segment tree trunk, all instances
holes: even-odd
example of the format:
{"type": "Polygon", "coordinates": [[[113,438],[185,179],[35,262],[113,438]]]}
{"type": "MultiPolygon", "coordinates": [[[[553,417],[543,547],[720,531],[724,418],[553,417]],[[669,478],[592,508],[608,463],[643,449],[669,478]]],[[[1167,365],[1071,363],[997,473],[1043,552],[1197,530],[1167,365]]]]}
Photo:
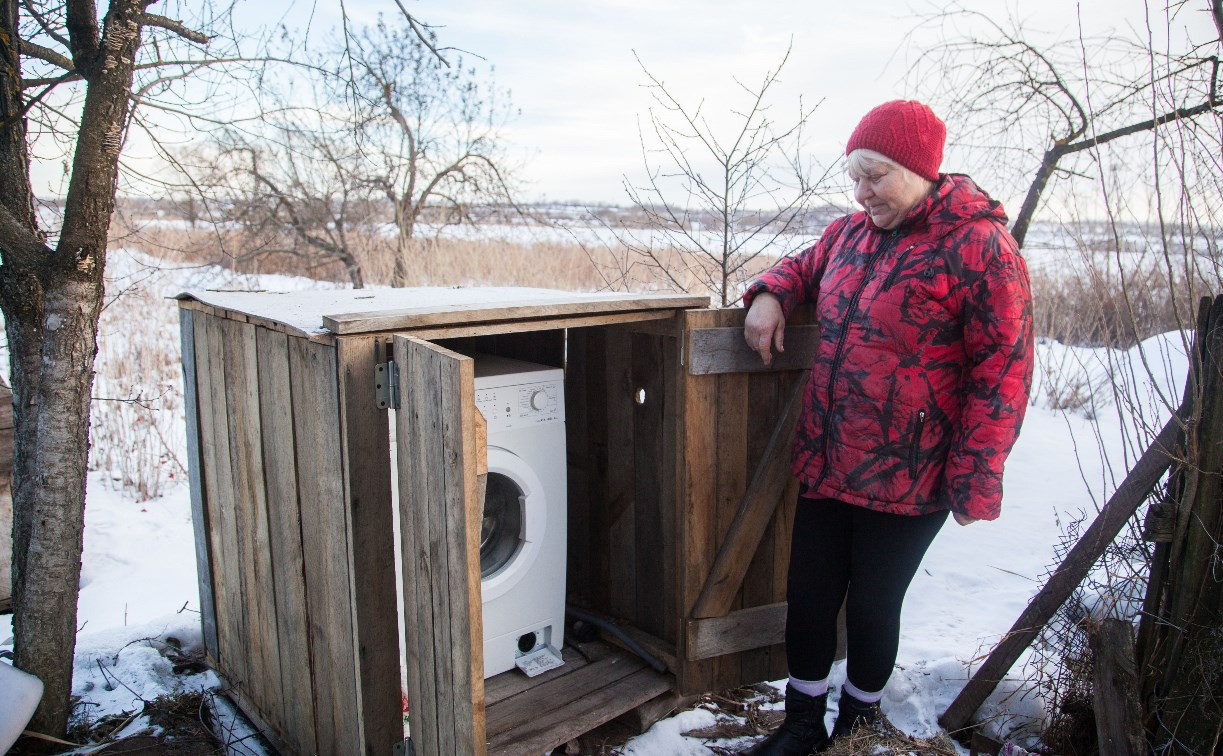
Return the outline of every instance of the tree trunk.
{"type": "Polygon", "coordinates": [[[1040,198],[1063,153],[1063,148],[1061,144],[1056,144],[1045,152],[1037,172],[1030,185],[1024,201],[1011,229],[1011,233],[1020,248],[1024,246],[1026,235],[1034,215],[1039,205],[1040,198]]]}
{"type": "Polygon", "coordinates": [[[395,221],[397,229],[397,238],[396,253],[392,284],[396,287],[405,287],[408,283],[408,259],[411,251],[414,226],[413,219],[410,214],[408,198],[394,202],[395,210],[395,221]]]}
{"type": "MultiPolygon", "coordinates": [[[[6,220],[0,244],[4,254],[0,292],[9,337],[14,388],[15,454],[14,481],[14,606],[15,664],[44,681],[44,696],[29,727],[35,731],[58,736],[65,734],[69,713],[81,559],[90,402],[108,228],[114,205],[119,153],[127,117],[135,54],[140,42],[138,15],[143,9],[138,0],[114,0],[105,16],[98,57],[80,63],[87,85],[59,244],[53,253],[41,243],[32,213],[19,212],[26,202],[12,203],[11,195],[30,199],[28,171],[18,174],[14,150],[24,156],[25,131],[6,120],[3,137],[6,220]]],[[[13,0],[6,0],[7,24],[15,19],[13,0]]],[[[91,43],[74,38],[74,47],[91,43]]]]}
{"type": "Polygon", "coordinates": [[[100,283],[68,280],[56,284],[47,294],[41,354],[42,369],[32,421],[27,418],[23,429],[34,437],[25,441],[36,446],[37,469],[31,479],[23,481],[20,497],[15,497],[15,531],[20,536],[15,548],[16,583],[22,588],[15,596],[15,665],[39,676],[45,685],[43,700],[30,727],[37,732],[60,735],[66,731],[71,689],[82,546],[89,410],[101,293],[100,283]]]}

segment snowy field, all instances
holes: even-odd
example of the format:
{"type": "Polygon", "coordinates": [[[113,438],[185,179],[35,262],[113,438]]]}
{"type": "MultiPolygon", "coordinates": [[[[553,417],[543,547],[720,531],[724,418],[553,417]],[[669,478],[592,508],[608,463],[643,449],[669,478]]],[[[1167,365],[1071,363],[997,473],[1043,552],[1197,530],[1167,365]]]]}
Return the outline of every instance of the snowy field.
{"type": "MultiPolygon", "coordinates": [[[[1154,338],[1128,353],[1113,353],[1108,367],[1103,350],[1073,350],[1051,342],[1037,346],[1041,366],[1056,368],[1055,383],[1081,379],[1101,390],[1095,409],[1068,413],[1049,409],[1043,380],[1007,469],[1001,519],[960,528],[950,520],[935,542],[913,584],[904,611],[900,658],[881,707],[893,724],[910,735],[925,737],[938,733],[937,719],[966,681],[971,668],[1006,631],[1039,587],[1038,579],[1050,566],[1065,523],[1093,515],[1125,474],[1125,447],[1130,410],[1112,401],[1108,387],[1120,384],[1148,410],[1151,422],[1162,423],[1168,412],[1159,409],[1159,395],[1178,396],[1186,365],[1179,335],[1154,338]],[[1153,384],[1132,368],[1144,354],[1160,375],[1153,384]]],[[[169,469],[151,498],[140,500],[122,486],[123,472],[112,462],[89,474],[74,690],[91,717],[140,709],[140,700],[186,689],[209,689],[218,683],[211,673],[176,675],[165,653],[176,642],[189,649],[201,646],[194,550],[188,493],[183,474],[173,474],[173,457],[182,458],[182,409],[165,387],[178,378],[177,306],[166,297],[188,288],[302,289],[317,286],[311,281],[281,277],[238,277],[214,267],[159,270],[154,259],[118,249],[110,254],[109,287],[145,297],[145,318],[154,325],[139,331],[161,342],[144,345],[162,355],[162,374],[140,378],[155,385],[124,385],[116,378],[104,389],[112,395],[136,392],[165,399],[157,424],[169,469]]],[[[711,725],[720,714],[696,708],[663,721],[624,747],[623,753],[644,755],[708,754],[707,742],[681,733],[711,725]]],[[[1032,723],[1042,711],[1035,695],[1018,680],[1023,670],[1015,667],[1016,682],[1003,684],[982,710],[1004,730],[1032,723]]],[[[131,330],[103,328],[98,379],[108,374],[106,361],[124,360],[131,330]]],[[[11,615],[0,616],[0,650],[11,647],[11,615]]],[[[731,749],[749,743],[745,740],[716,742],[731,749]]],[[[148,726],[137,719],[129,728],[148,726]]]]}

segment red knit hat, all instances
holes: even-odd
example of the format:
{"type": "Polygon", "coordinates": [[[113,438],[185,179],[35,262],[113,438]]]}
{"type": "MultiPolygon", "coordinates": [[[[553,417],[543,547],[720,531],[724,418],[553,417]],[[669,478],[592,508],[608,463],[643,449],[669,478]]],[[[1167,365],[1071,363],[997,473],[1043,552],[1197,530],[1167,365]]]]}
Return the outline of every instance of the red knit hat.
{"type": "Polygon", "coordinates": [[[922,177],[932,181],[937,180],[946,134],[946,126],[929,107],[915,100],[894,100],[875,107],[864,116],[852,133],[846,147],[846,155],[857,149],[869,149],[888,157],[922,177]]]}

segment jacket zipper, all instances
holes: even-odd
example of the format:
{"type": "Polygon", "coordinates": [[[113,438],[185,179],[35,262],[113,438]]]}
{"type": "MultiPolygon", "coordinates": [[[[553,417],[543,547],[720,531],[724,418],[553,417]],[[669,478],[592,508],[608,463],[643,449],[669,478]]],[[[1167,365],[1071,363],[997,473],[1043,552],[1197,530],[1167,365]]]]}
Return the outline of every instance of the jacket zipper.
{"type": "Polygon", "coordinates": [[[825,458],[819,477],[811,489],[817,489],[827,475],[828,469],[827,455],[828,441],[831,428],[833,390],[844,356],[844,348],[852,321],[860,298],[870,280],[874,268],[883,255],[895,247],[898,236],[898,230],[892,230],[886,240],[868,261],[866,270],[862,280],[850,300],[841,334],[838,339],[829,376],[827,395],[827,406],[823,426],[821,455],[825,458]]]}
{"type": "Polygon", "coordinates": [[[920,409],[917,414],[917,424],[914,431],[910,447],[909,463],[910,473],[910,478],[915,479],[917,475],[917,460],[920,449],[920,444],[927,412],[925,409],[920,409]]]}

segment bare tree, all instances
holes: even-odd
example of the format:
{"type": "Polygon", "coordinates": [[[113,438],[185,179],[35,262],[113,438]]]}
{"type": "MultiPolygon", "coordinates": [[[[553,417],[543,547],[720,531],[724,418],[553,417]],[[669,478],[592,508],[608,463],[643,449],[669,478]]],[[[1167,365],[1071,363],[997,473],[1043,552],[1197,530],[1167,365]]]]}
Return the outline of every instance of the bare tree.
{"type": "MultiPolygon", "coordinates": [[[[941,36],[941,43],[921,51],[911,69],[914,83],[939,103],[960,143],[984,170],[1025,197],[1012,230],[1023,243],[1039,213],[1058,218],[1071,245],[1050,271],[1033,271],[1055,283],[1041,295],[1037,279],[1036,310],[1058,308],[1056,316],[1077,322],[1051,325],[1073,335],[1086,325],[1094,346],[1130,348],[1095,350],[1091,367],[1103,373],[1105,383],[1088,398],[1102,464],[1102,483],[1113,486],[1182,400],[1171,380],[1177,350],[1187,355],[1201,295],[1223,291],[1223,103],[1219,90],[1219,62],[1223,47],[1223,4],[1218,0],[1184,0],[1167,4],[1144,4],[1144,17],[1125,31],[1090,37],[1077,18],[1078,34],[1061,40],[1026,32],[1020,23],[955,6],[926,20],[941,36]],[[1122,459],[1102,440],[1100,422],[1120,429],[1122,459]]],[[[1199,607],[1192,621],[1174,620],[1156,577],[1170,570],[1168,545],[1145,543],[1136,520],[1099,563],[1090,588],[1108,603],[1102,610],[1129,616],[1135,587],[1150,586],[1142,609],[1144,624],[1159,628],[1139,644],[1147,733],[1156,752],[1213,753],[1222,727],[1217,670],[1223,667],[1223,648],[1218,632],[1223,593],[1219,582],[1179,601],[1199,607]]],[[[1197,418],[1183,418],[1184,447],[1168,451],[1176,457],[1174,480],[1205,480],[1215,475],[1217,450],[1201,448],[1197,418]]],[[[1082,604],[1062,609],[1069,620],[1047,631],[1048,648],[1071,652],[1084,633],[1082,604]]],[[[1205,530],[1218,546],[1218,523],[1193,522],[1186,507],[1173,515],[1178,540],[1190,529],[1205,530]]],[[[1040,672],[1055,683],[1076,675],[1075,662],[1045,652],[1055,668],[1065,660],[1065,672],[1040,672]]],[[[1050,685],[1052,727],[1059,726],[1061,695],[1075,688],[1050,685]]],[[[1191,380],[1185,396],[1200,415],[1203,405],[1200,382],[1191,380]]],[[[1168,484],[1167,499],[1175,509],[1175,484],[1168,484]]]]}
{"type": "MultiPolygon", "coordinates": [[[[288,254],[308,265],[340,262],[353,286],[360,287],[369,279],[365,264],[370,248],[382,249],[376,236],[385,228],[393,229],[393,284],[407,284],[418,237],[426,219],[431,226],[469,222],[476,204],[512,203],[512,171],[503,150],[501,128],[512,115],[506,93],[484,83],[481,74],[448,48],[440,47],[434,30],[405,15],[379,19],[373,26],[345,30],[342,40],[322,57],[335,63],[298,70],[293,76],[268,77],[261,91],[262,112],[254,121],[219,131],[204,151],[209,171],[196,183],[207,197],[213,219],[239,224],[253,243],[255,254],[288,254]]],[[[253,254],[250,250],[239,250],[237,257],[253,254]]]]}
{"type": "Polygon", "coordinates": [[[641,216],[635,221],[621,220],[613,229],[628,253],[628,265],[641,264],[678,289],[705,288],[725,307],[739,301],[742,286],[757,270],[763,254],[776,256],[792,250],[794,235],[810,231],[803,224],[813,202],[821,196],[827,173],[819,173],[804,155],[803,132],[816,106],[806,107],[800,97],[794,117],[781,124],[772,116],[770,99],[789,55],[788,49],[778,64],[753,85],[735,79],[724,131],[708,120],[704,102],[686,104],[639,60],[653,100],[644,129],[639,129],[645,177],[639,180],[623,179],[626,194],[641,216]]]}
{"type": "Polygon", "coordinates": [[[286,256],[296,261],[304,274],[339,263],[353,288],[363,288],[366,280],[360,253],[376,230],[377,211],[360,174],[363,159],[345,123],[331,123],[326,111],[284,107],[265,114],[258,132],[231,127],[218,131],[211,143],[196,153],[191,163],[202,166],[196,182],[197,191],[203,192],[212,217],[238,226],[242,232],[242,248],[230,252],[237,263],[260,257],[286,256]]]}
{"type": "MultiPolygon", "coordinates": [[[[1168,124],[1202,118],[1216,120],[1223,101],[1219,86],[1220,66],[1218,42],[1223,33],[1223,14],[1219,0],[1205,0],[1219,36],[1176,50],[1158,50],[1149,40],[1116,35],[1048,41],[1031,39],[1017,20],[1005,20],[955,3],[922,22],[938,28],[943,40],[920,53],[911,71],[914,85],[927,91],[959,125],[960,143],[970,148],[1005,181],[1026,173],[1029,187],[1011,229],[1021,247],[1051,179],[1093,176],[1090,164],[1100,158],[1099,149],[1112,142],[1155,131],[1168,124]],[[1029,156],[1043,152],[1033,171],[1029,156]]],[[[1184,1],[1170,5],[1171,15],[1188,10],[1184,1]]]]}
{"type": "Polygon", "coordinates": [[[393,284],[406,285],[414,241],[427,214],[433,223],[457,224],[471,221],[474,206],[484,203],[513,203],[513,169],[504,151],[502,128],[514,114],[505,91],[483,83],[477,69],[456,57],[452,62],[438,54],[433,32],[393,25],[380,18],[376,24],[352,35],[349,50],[354,71],[354,134],[366,159],[361,182],[383,196],[392,206],[397,239],[393,284]]]}
{"type": "MultiPolygon", "coordinates": [[[[136,104],[176,109],[189,99],[178,83],[222,60],[205,48],[211,38],[188,20],[151,13],[149,0],[2,0],[0,18],[0,50],[7,75],[0,77],[0,294],[11,358],[15,428],[14,491],[14,621],[16,665],[41,677],[47,688],[31,727],[44,733],[63,734],[68,717],[80,574],[91,390],[109,225],[119,178],[120,153],[130,131],[142,127],[136,104]],[[30,173],[33,148],[53,142],[65,148],[71,157],[61,223],[48,230],[38,213],[30,173]]],[[[197,8],[202,17],[217,19],[225,9],[197,8]]]]}

